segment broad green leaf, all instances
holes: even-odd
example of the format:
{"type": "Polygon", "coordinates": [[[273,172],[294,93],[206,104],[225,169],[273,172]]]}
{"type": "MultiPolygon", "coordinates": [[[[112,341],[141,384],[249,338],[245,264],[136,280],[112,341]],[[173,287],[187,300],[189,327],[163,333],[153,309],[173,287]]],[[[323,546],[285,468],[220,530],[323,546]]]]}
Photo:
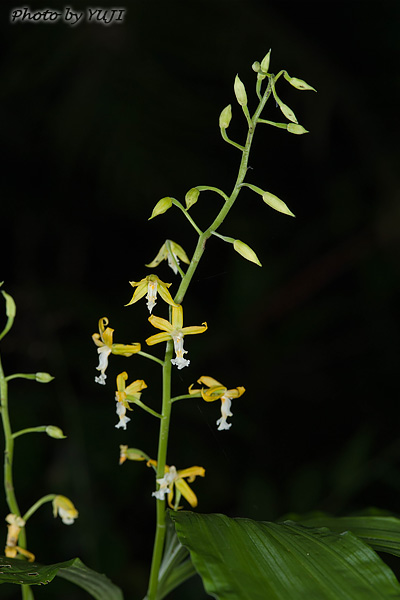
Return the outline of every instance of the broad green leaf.
{"type": "Polygon", "coordinates": [[[82,588],[90,594],[97,600],[123,600],[123,596],[121,590],[110,581],[106,576],[88,568],[77,558],[51,565],[42,565],[21,560],[8,558],[0,556],[0,583],[26,584],[31,585],[48,584],[57,575],[74,583],[82,588]]]}
{"type": "Polygon", "coordinates": [[[332,517],[323,514],[319,514],[314,517],[300,518],[298,519],[301,524],[308,527],[326,527],[332,531],[337,532],[350,531],[360,539],[369,545],[375,550],[392,554],[396,556],[400,556],[400,519],[389,516],[370,516],[332,517]]]}
{"type": "Polygon", "coordinates": [[[91,596],[97,600],[123,600],[123,594],[120,588],[111,582],[105,575],[88,568],[79,558],[73,560],[71,565],[65,568],[60,568],[57,575],[77,585],[87,591],[91,596]]]}
{"type": "Polygon", "coordinates": [[[400,598],[400,585],[392,572],[371,548],[349,532],[338,534],[325,529],[311,529],[289,521],[282,523],[258,522],[247,519],[232,519],[220,514],[205,515],[182,511],[171,514],[180,542],[190,550],[192,562],[202,578],[206,591],[217,600],[377,600],[400,598]]]}

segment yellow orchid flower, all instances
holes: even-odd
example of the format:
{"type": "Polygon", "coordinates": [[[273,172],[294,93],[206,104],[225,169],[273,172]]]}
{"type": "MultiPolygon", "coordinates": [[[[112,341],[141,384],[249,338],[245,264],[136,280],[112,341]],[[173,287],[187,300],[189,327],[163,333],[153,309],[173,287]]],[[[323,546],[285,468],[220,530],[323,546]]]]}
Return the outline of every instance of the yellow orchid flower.
{"type": "Polygon", "coordinates": [[[98,346],[99,365],[95,368],[101,372],[100,376],[95,377],[95,381],[100,384],[105,385],[105,381],[107,376],[105,373],[108,365],[108,356],[111,354],[122,355],[128,357],[135,353],[139,352],[141,349],[140,343],[134,343],[129,345],[113,343],[113,335],[114,329],[108,327],[109,320],[105,317],[99,320],[99,332],[92,335],[93,342],[98,346]]]}
{"type": "Polygon", "coordinates": [[[167,240],[160,249],[157,255],[153,261],[145,266],[149,268],[154,268],[158,266],[163,260],[167,260],[170,268],[177,274],[178,270],[176,264],[180,265],[179,264],[179,259],[186,264],[190,264],[190,261],[186,254],[184,250],[180,245],[176,243],[171,240],[167,240]],[[169,242],[170,250],[172,251],[168,251],[167,242],[169,242]]]}
{"type": "Polygon", "coordinates": [[[126,425],[131,420],[126,415],[126,410],[132,410],[128,403],[140,399],[141,391],[147,387],[146,383],[142,380],[137,380],[125,387],[125,382],[128,378],[128,374],[126,372],[122,372],[116,377],[117,384],[116,401],[117,403],[116,408],[116,412],[119,417],[119,421],[115,427],[126,429],[126,425]]]}
{"type": "Polygon", "coordinates": [[[173,339],[176,358],[171,359],[171,363],[179,369],[189,365],[190,361],[182,357],[187,351],[183,349],[183,339],[185,335],[204,333],[208,327],[205,322],[200,326],[195,326],[183,327],[183,310],[181,305],[172,306],[172,313],[171,322],[159,317],[152,315],[148,319],[153,326],[165,332],[156,334],[146,339],[147,345],[152,345],[173,339]]]}
{"type": "Polygon", "coordinates": [[[8,529],[7,538],[5,549],[5,556],[12,558],[16,558],[20,554],[26,558],[27,558],[29,562],[33,562],[35,560],[35,556],[30,552],[23,548],[17,545],[19,536],[21,530],[25,525],[25,520],[15,514],[11,513],[7,515],[6,519],[8,529]]]}
{"type": "MultiPolygon", "coordinates": [[[[165,465],[165,474],[163,478],[156,480],[160,487],[157,491],[151,494],[159,500],[164,500],[167,493],[168,495],[168,503],[170,507],[177,510],[183,507],[176,506],[178,505],[181,494],[193,508],[197,506],[198,502],[197,497],[185,480],[186,478],[191,484],[197,476],[205,477],[205,468],[196,466],[181,470],[177,470],[175,466],[171,466],[165,465]],[[173,505],[174,491],[174,485],[178,493],[174,504],[173,505]]],[[[153,460],[149,460],[146,465],[157,467],[157,461],[153,460]]]]}
{"type": "Polygon", "coordinates": [[[163,300],[167,303],[173,306],[176,306],[167,288],[173,284],[162,282],[157,276],[152,274],[137,282],[129,282],[131,286],[137,288],[134,293],[132,298],[126,306],[133,304],[146,295],[148,309],[149,309],[150,314],[155,306],[158,292],[163,300]]]}
{"type": "Polygon", "coordinates": [[[57,495],[53,500],[53,513],[56,518],[58,513],[63,523],[67,525],[73,524],[79,513],[71,501],[66,497],[61,495],[57,495]]]}
{"type": "Polygon", "coordinates": [[[233,416],[231,410],[231,400],[239,397],[245,392],[245,388],[241,386],[229,390],[215,379],[208,376],[201,376],[197,381],[198,383],[203,384],[209,388],[193,389],[193,384],[189,388],[189,394],[200,394],[203,399],[208,402],[212,402],[221,398],[221,418],[217,420],[218,430],[228,430],[232,424],[227,422],[227,418],[233,416]]]}

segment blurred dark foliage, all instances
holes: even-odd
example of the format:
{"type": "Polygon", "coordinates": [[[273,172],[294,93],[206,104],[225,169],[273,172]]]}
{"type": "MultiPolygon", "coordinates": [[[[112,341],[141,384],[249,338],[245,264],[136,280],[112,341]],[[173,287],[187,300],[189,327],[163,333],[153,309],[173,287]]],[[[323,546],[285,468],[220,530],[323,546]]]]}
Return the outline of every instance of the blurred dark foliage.
{"type": "MultiPolygon", "coordinates": [[[[207,469],[206,479],[195,481],[200,511],[271,520],[289,511],[326,510],[340,515],[372,505],[398,511],[400,489],[398,408],[399,204],[399,2],[266,1],[141,2],[129,2],[124,25],[9,24],[10,2],[1,5],[1,248],[0,277],[19,308],[15,325],[1,345],[6,373],[48,371],[57,378],[48,387],[19,380],[10,385],[11,415],[15,429],[49,422],[63,428],[69,439],[60,441],[34,435],[17,440],[15,460],[17,494],[23,511],[44,493],[55,492],[70,496],[80,510],[80,518],[70,529],[52,519],[51,506],[42,507],[28,527],[29,547],[43,563],[79,556],[87,565],[105,573],[124,589],[127,598],[143,598],[152,546],[154,506],[152,473],[141,462],[118,466],[119,444],[125,443],[156,455],[157,422],[136,408],[126,432],[115,429],[114,378],[122,369],[149,384],[142,398],[157,409],[160,385],[157,366],[140,358],[111,357],[107,388],[94,384],[97,356],[91,340],[99,318],[108,315],[118,342],[142,341],[154,331],[147,322],[145,302],[126,308],[133,291],[128,282],[149,274],[143,264],[152,260],[167,236],[191,252],[195,246],[194,231],[176,209],[148,223],[153,205],[166,194],[181,199],[193,185],[216,185],[229,193],[236,176],[240,152],[222,142],[218,128],[218,113],[229,103],[234,104],[230,137],[243,141],[246,123],[233,95],[233,78],[238,72],[255,106],[253,63],[272,48],[272,71],[285,69],[316,87],[319,94],[300,92],[279,81],[280,95],[311,133],[301,137],[259,125],[247,180],[282,197],[297,216],[295,220],[272,211],[254,194],[245,189],[220,231],[251,244],[263,264],[262,269],[245,261],[221,240],[212,238],[185,301],[185,324],[209,323],[209,332],[186,341],[192,365],[173,375],[177,395],[204,373],[216,377],[231,387],[244,384],[247,393],[233,404],[233,427],[228,433],[215,431],[220,406],[196,400],[175,404],[168,461],[179,468],[199,464],[207,469]]],[[[220,206],[220,197],[205,193],[191,211],[200,226],[207,225],[220,206]]],[[[37,598],[79,599],[87,596],[64,581],[34,591],[37,598]]],[[[173,598],[205,598],[200,582],[191,582],[173,598]]],[[[269,101],[265,118],[281,120],[280,111],[269,101]]],[[[177,281],[164,264],[156,271],[164,281],[177,281]]],[[[18,589],[2,585],[2,598],[18,597],[18,589]]],[[[91,5],[81,1],[71,7],[82,10],[91,5]]],[[[31,11],[44,8],[40,2],[30,2],[31,11]]],[[[8,513],[3,499],[0,514],[8,513]]],[[[155,315],[165,310],[159,302],[155,315]]]]}

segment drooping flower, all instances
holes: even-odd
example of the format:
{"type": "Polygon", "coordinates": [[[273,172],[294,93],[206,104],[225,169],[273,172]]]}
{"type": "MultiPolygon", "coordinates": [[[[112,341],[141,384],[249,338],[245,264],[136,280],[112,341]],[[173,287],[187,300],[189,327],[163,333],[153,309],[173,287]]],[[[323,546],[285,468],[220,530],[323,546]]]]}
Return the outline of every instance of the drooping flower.
{"type": "Polygon", "coordinates": [[[18,540],[21,530],[25,525],[25,520],[15,514],[11,513],[7,515],[6,519],[8,531],[7,534],[7,539],[5,549],[5,556],[12,558],[16,558],[20,554],[26,558],[27,558],[29,562],[33,562],[35,560],[35,556],[30,552],[22,547],[18,546],[18,540]]]}
{"type": "Polygon", "coordinates": [[[139,352],[141,349],[140,343],[135,343],[127,345],[117,343],[113,343],[113,335],[114,329],[108,327],[109,320],[105,317],[99,320],[99,332],[92,335],[93,342],[98,346],[99,365],[95,368],[101,372],[100,376],[95,377],[95,381],[100,384],[105,385],[105,381],[107,376],[105,373],[108,365],[108,358],[110,354],[122,355],[128,357],[135,353],[139,352]]]}
{"type": "Polygon", "coordinates": [[[186,254],[184,250],[180,245],[176,243],[171,240],[167,240],[160,249],[157,255],[153,261],[145,266],[149,268],[154,268],[158,266],[163,260],[167,260],[169,267],[173,270],[176,275],[178,271],[177,264],[179,265],[179,259],[186,264],[190,264],[190,261],[186,254]],[[169,244],[170,250],[169,252],[168,246],[169,244]]]}
{"type": "Polygon", "coordinates": [[[137,282],[129,282],[131,286],[137,288],[134,293],[132,298],[126,306],[133,304],[146,295],[148,309],[149,309],[150,314],[156,303],[157,293],[159,293],[162,299],[167,303],[173,306],[176,306],[172,298],[168,289],[172,284],[162,282],[157,276],[152,274],[137,282]]]}
{"type": "Polygon", "coordinates": [[[121,465],[127,460],[139,461],[150,460],[147,454],[140,450],[135,448],[130,448],[126,445],[120,445],[120,455],[119,464],[121,465]]]}
{"type": "Polygon", "coordinates": [[[66,497],[61,495],[57,495],[53,500],[53,513],[56,518],[58,513],[63,523],[67,525],[73,524],[79,513],[71,501],[66,497]]]}
{"type": "MultiPolygon", "coordinates": [[[[181,470],[177,470],[175,466],[171,466],[165,465],[165,473],[163,478],[156,480],[160,487],[157,491],[153,492],[151,495],[163,501],[168,493],[168,505],[176,510],[182,507],[177,506],[182,495],[193,508],[197,506],[198,502],[196,495],[185,480],[186,478],[191,484],[197,476],[205,477],[205,468],[196,466],[181,470]],[[173,503],[174,495],[174,485],[177,491],[175,503],[173,503]]],[[[157,467],[157,461],[153,460],[149,460],[146,465],[157,467]]]]}
{"type": "Polygon", "coordinates": [[[238,398],[245,392],[245,388],[241,386],[229,390],[215,379],[208,376],[201,376],[197,381],[198,383],[203,384],[208,387],[199,389],[193,389],[193,384],[189,388],[189,394],[200,394],[203,399],[208,402],[212,402],[221,399],[221,418],[217,420],[218,430],[226,430],[230,428],[232,424],[227,422],[227,418],[233,416],[231,410],[231,402],[233,398],[238,398]]]}
{"type": "Polygon", "coordinates": [[[126,425],[131,420],[126,415],[126,410],[132,410],[129,405],[129,402],[135,402],[135,400],[139,400],[141,395],[141,391],[147,387],[146,383],[142,380],[137,380],[125,387],[125,382],[128,378],[128,374],[125,372],[121,372],[116,379],[117,383],[116,400],[116,412],[119,417],[119,421],[115,427],[126,429],[126,425]]]}
{"type": "Polygon", "coordinates": [[[152,315],[149,318],[150,323],[155,327],[165,332],[156,334],[146,339],[147,345],[152,345],[172,339],[174,343],[174,347],[176,355],[175,359],[171,359],[171,363],[179,369],[189,365],[191,362],[182,356],[188,352],[183,347],[183,339],[185,335],[197,334],[205,332],[208,328],[205,322],[200,326],[193,326],[183,327],[183,311],[181,305],[172,306],[172,313],[171,322],[159,317],[152,315]]]}

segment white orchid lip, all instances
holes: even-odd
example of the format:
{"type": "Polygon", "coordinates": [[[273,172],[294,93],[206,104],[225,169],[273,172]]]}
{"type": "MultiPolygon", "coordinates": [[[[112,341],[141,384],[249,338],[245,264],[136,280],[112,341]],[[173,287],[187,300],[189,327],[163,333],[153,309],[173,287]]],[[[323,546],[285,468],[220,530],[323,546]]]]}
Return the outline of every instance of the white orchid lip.
{"type": "Polygon", "coordinates": [[[148,290],[146,298],[147,300],[147,307],[150,313],[151,313],[153,309],[156,304],[157,294],[157,281],[149,281],[148,284],[148,290]]]}
{"type": "Polygon", "coordinates": [[[191,362],[182,356],[188,352],[183,348],[183,341],[184,337],[180,331],[178,331],[171,334],[174,344],[174,348],[176,355],[175,359],[171,359],[171,363],[179,369],[179,370],[189,365],[191,362]]]}

